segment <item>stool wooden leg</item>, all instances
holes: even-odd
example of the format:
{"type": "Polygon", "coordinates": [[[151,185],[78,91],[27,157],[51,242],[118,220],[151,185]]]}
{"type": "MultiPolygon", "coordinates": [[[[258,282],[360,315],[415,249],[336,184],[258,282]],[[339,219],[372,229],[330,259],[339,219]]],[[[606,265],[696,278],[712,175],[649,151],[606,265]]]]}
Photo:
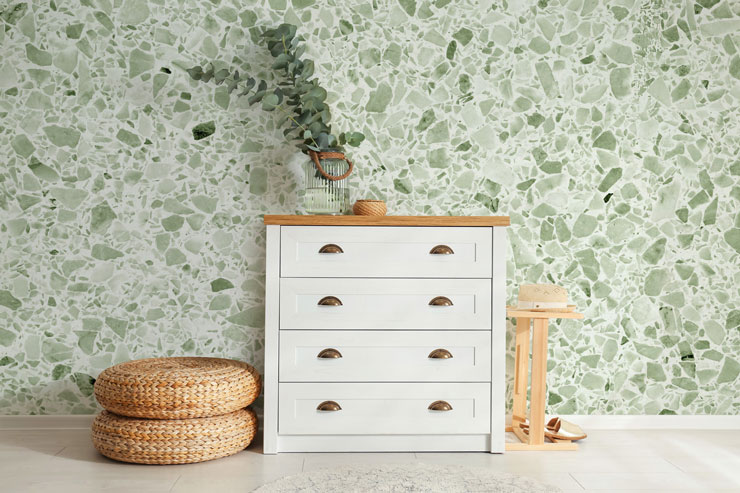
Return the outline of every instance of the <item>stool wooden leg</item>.
{"type": "Polygon", "coordinates": [[[534,319],[532,351],[532,376],[531,391],[530,422],[529,443],[532,445],[540,445],[544,443],[544,438],[546,391],[547,352],[548,330],[548,319],[534,319]]]}
{"type": "Polygon", "coordinates": [[[513,395],[512,420],[512,426],[515,427],[520,423],[526,421],[527,401],[527,393],[529,366],[530,318],[521,318],[517,318],[515,342],[515,373],[513,395]]]}

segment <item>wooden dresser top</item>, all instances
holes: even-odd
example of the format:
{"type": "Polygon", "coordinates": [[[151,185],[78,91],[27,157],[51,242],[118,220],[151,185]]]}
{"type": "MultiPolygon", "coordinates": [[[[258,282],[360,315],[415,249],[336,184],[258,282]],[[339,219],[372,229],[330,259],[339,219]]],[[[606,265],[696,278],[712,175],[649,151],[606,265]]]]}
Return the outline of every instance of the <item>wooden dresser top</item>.
{"type": "Polygon", "coordinates": [[[264,215],[264,224],[269,225],[304,226],[453,226],[476,227],[510,226],[510,216],[365,216],[343,215],[338,216],[322,215],[264,215]]]}

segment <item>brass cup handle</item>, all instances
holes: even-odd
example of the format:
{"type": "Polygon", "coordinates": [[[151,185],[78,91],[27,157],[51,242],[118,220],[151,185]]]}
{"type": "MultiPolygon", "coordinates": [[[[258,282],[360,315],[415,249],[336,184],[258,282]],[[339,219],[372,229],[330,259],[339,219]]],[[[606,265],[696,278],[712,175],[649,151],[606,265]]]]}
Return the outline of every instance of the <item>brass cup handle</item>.
{"type": "Polygon", "coordinates": [[[439,348],[434,350],[428,355],[429,360],[430,359],[449,359],[453,358],[453,356],[448,350],[441,348],[439,348]]]}
{"type": "Polygon", "coordinates": [[[324,359],[335,359],[342,358],[342,354],[337,350],[333,348],[327,348],[320,351],[320,352],[317,356],[317,358],[324,359]]]}
{"type": "Polygon", "coordinates": [[[429,306],[453,306],[453,305],[452,301],[448,298],[444,296],[438,296],[429,301],[429,306]]]}
{"type": "Polygon", "coordinates": [[[436,245],[430,250],[429,254],[436,255],[449,255],[454,254],[454,252],[452,248],[446,245],[436,245]]]}
{"type": "Polygon", "coordinates": [[[334,296],[327,296],[318,301],[318,305],[323,306],[342,306],[343,304],[340,299],[334,296]]]}
{"type": "Polygon", "coordinates": [[[318,253],[323,254],[339,254],[344,253],[342,248],[339,246],[335,244],[326,244],[319,249],[318,253]]]}
{"type": "Polygon", "coordinates": [[[428,410],[437,411],[442,411],[444,412],[453,410],[452,406],[447,402],[442,400],[439,400],[432,403],[428,406],[428,410]]]}
{"type": "Polygon", "coordinates": [[[333,401],[324,401],[317,406],[317,411],[329,412],[333,412],[342,410],[341,406],[337,402],[333,401]]]}

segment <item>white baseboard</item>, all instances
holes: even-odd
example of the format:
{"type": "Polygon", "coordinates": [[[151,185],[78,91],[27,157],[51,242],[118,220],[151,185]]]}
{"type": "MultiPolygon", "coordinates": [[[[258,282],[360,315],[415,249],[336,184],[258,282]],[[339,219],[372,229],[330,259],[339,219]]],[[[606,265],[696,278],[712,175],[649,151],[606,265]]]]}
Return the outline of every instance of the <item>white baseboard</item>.
{"type": "Polygon", "coordinates": [[[560,415],[561,418],[573,423],[577,424],[585,430],[627,430],[634,429],[638,430],[655,429],[687,429],[710,430],[740,430],[740,415],[560,415]]]}
{"type": "MultiPolygon", "coordinates": [[[[740,415],[559,415],[563,419],[577,424],[585,430],[675,429],[724,430],[740,430],[740,415]]],[[[90,429],[94,415],[0,415],[0,430],[47,429],[90,429]]],[[[258,414],[260,429],[262,424],[262,415],[258,414]]]]}
{"type": "Polygon", "coordinates": [[[54,429],[90,429],[94,415],[0,415],[0,430],[54,429]]]}
{"type": "MultiPolygon", "coordinates": [[[[95,415],[0,415],[0,430],[21,430],[36,429],[40,430],[49,429],[90,429],[95,415]]],[[[260,430],[262,425],[262,414],[258,412],[258,424],[260,430]]]]}

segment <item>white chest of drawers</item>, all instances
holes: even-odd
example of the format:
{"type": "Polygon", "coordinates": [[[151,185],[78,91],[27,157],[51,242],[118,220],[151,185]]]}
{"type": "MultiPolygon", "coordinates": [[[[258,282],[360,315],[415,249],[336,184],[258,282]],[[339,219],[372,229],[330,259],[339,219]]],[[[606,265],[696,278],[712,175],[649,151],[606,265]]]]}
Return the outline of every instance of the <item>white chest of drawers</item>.
{"type": "Polygon", "coordinates": [[[503,452],[505,417],[505,265],[507,217],[455,217],[265,216],[267,231],[264,404],[264,452],[437,451],[474,451],[503,452]]]}

